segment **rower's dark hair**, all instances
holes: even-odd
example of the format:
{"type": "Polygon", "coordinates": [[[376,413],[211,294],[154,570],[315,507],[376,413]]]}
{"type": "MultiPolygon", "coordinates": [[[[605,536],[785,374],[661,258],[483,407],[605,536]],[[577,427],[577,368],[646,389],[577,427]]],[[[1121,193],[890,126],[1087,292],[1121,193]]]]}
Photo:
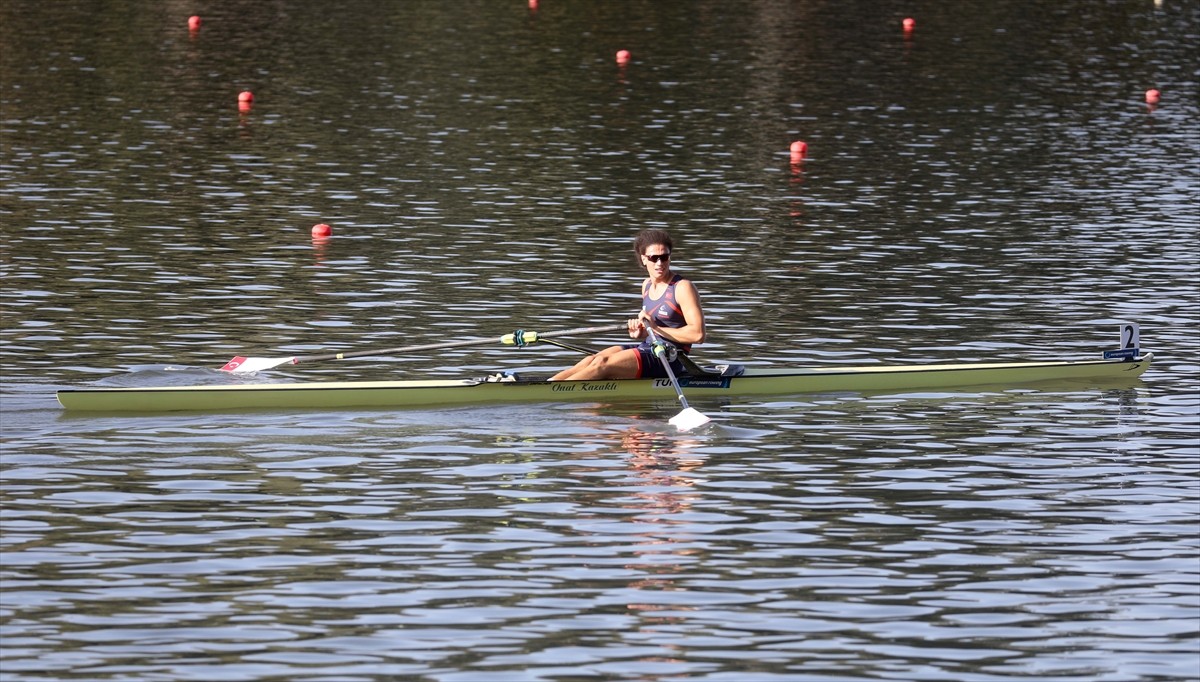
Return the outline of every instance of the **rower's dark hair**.
{"type": "Polygon", "coordinates": [[[665,230],[657,229],[645,229],[638,233],[634,241],[635,260],[640,267],[642,258],[647,247],[658,244],[666,247],[669,253],[674,250],[673,243],[670,236],[665,230]]]}

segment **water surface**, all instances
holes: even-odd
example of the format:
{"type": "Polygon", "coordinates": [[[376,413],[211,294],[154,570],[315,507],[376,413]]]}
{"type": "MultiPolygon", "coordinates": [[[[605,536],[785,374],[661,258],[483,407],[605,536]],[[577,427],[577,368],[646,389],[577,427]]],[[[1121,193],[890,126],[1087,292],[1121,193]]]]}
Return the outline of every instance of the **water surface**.
{"type": "MultiPolygon", "coordinates": [[[[6,680],[822,680],[1188,680],[1200,675],[1200,488],[1197,244],[1200,221],[1200,100],[1194,67],[1200,12],[1188,2],[962,2],[907,11],[867,2],[486,2],[161,4],[17,3],[0,5],[0,219],[4,224],[0,492],[0,667],[6,680]],[[641,227],[666,227],[679,240],[674,266],[699,284],[712,331],[701,360],[780,366],[1091,358],[1116,345],[1119,322],[1136,321],[1156,362],[1140,381],[1112,386],[1061,384],[883,395],[831,394],[695,401],[715,424],[684,435],[668,426],[672,402],[198,415],[66,416],[52,394],[66,385],[148,385],[204,376],[235,355],[280,356],[618,323],[638,305],[630,239],[641,227]],[[786,150],[795,138],[809,142],[809,158],[793,164],[786,150]],[[331,240],[309,237],[315,222],[333,225],[331,240]],[[255,91],[252,109],[238,111],[237,92],[255,91]],[[1154,108],[1141,97],[1152,86],[1164,93],[1154,108]],[[186,17],[198,11],[205,23],[189,35],[186,17]],[[918,29],[905,37],[899,21],[911,13],[918,29]]],[[[421,378],[560,369],[579,357],[564,349],[487,347],[278,368],[260,380],[421,378]]]]}

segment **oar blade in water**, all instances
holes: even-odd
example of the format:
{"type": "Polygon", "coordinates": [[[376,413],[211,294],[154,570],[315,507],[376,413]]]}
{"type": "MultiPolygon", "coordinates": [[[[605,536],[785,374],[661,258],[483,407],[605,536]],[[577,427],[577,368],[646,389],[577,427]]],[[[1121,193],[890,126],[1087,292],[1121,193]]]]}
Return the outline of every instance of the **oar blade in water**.
{"type": "Polygon", "coordinates": [[[670,419],[669,423],[682,431],[687,431],[703,425],[711,421],[709,417],[689,406],[670,419]]]}

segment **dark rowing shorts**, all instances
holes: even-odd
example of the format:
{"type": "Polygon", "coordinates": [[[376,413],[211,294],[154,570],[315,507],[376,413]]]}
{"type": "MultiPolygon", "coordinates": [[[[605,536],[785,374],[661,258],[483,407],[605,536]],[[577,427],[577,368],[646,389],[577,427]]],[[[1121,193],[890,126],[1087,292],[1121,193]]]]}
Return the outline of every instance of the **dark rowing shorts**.
{"type": "MultiPolygon", "coordinates": [[[[660,359],[655,354],[649,340],[639,344],[627,344],[622,347],[629,349],[636,349],[640,352],[638,358],[639,370],[638,378],[667,378],[667,374],[660,359]]],[[[670,362],[672,370],[677,377],[687,374],[681,362],[678,358],[670,362]]]]}

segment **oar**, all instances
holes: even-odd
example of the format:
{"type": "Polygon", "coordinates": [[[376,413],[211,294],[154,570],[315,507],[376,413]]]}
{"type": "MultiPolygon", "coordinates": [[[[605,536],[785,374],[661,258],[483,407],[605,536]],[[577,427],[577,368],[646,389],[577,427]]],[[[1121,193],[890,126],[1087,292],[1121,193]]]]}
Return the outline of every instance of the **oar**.
{"type": "Polygon", "coordinates": [[[385,355],[422,351],[492,344],[497,343],[508,345],[522,346],[534,343],[542,339],[623,330],[627,330],[627,324],[616,326],[604,326],[580,328],[540,333],[521,330],[500,337],[476,338],[376,350],[370,350],[277,358],[236,357],[223,366],[220,370],[237,373],[254,372],[268,369],[284,364],[296,364],[321,361],[385,355]]]}
{"type": "Polygon", "coordinates": [[[710,418],[689,406],[680,386],[670,365],[665,346],[659,338],[647,325],[646,330],[653,345],[654,352],[661,362],[683,408],[681,412],[670,419],[669,422],[680,430],[685,431],[698,427],[709,422],[710,418]]]}

